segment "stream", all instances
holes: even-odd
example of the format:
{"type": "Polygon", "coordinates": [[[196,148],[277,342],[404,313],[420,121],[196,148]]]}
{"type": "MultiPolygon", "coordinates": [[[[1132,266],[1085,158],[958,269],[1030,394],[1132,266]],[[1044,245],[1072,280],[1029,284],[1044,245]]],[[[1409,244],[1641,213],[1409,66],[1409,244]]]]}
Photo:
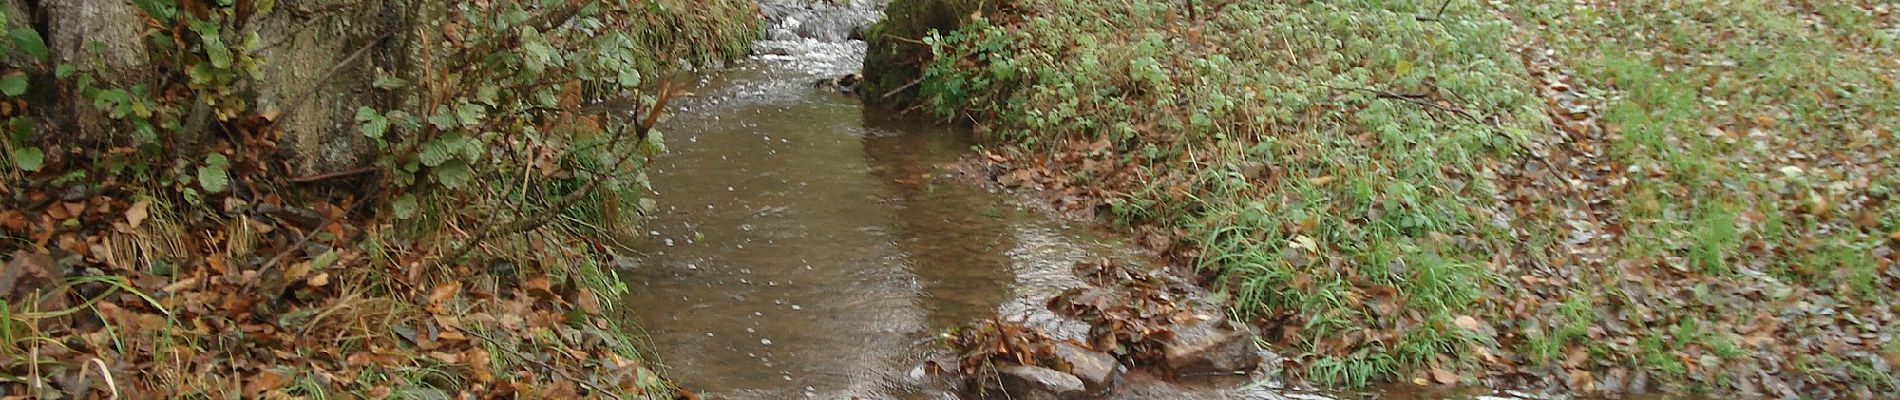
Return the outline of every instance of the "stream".
{"type": "MultiPolygon", "coordinates": [[[[1128,265],[1154,266],[1158,260],[1117,236],[1013,206],[1008,198],[954,179],[941,167],[970,152],[969,134],[921,120],[868,111],[852,96],[812,87],[814,81],[858,71],[864,43],[792,37],[781,21],[776,40],[760,41],[756,57],[704,76],[663,126],[670,152],[656,160],[650,172],[660,209],[646,219],[640,266],[621,274],[629,282],[632,316],[670,378],[710,399],[957,399],[957,394],[920,368],[943,331],[977,319],[1002,316],[1067,337],[1079,337],[1088,326],[1053,316],[1042,304],[1049,296],[1083,284],[1070,270],[1078,262],[1106,257],[1128,265]]],[[[1326,396],[1282,393],[1242,381],[1185,387],[1131,373],[1109,399],[1228,399],[1333,398],[1326,396]]],[[[830,29],[839,37],[851,27],[830,29]]]]}
{"type": "Polygon", "coordinates": [[[1153,262],[1106,236],[1009,206],[1004,198],[946,178],[938,170],[969,150],[968,135],[924,121],[886,118],[868,112],[852,96],[813,88],[812,81],[856,71],[863,44],[788,41],[761,45],[797,47],[792,56],[765,56],[709,76],[666,125],[672,151],[655,162],[651,179],[659,197],[673,200],[648,219],[644,266],[628,274],[636,318],[676,380],[713,398],[776,399],[801,398],[943,398],[949,394],[928,387],[918,368],[937,333],[972,320],[1003,314],[1045,314],[1039,299],[1082,283],[1069,272],[1072,264],[1094,257],[1153,262]]]}

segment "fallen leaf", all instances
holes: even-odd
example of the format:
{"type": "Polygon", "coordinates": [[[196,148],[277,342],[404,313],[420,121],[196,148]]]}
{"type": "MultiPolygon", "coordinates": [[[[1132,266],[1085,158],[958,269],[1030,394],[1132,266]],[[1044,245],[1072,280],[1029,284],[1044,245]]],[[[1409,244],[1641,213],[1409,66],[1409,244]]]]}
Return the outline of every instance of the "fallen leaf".
{"type": "Polygon", "coordinates": [[[128,224],[131,229],[136,229],[140,227],[144,221],[148,219],[150,202],[148,201],[138,201],[128,208],[125,214],[125,218],[128,224]]]}
{"type": "Polygon", "coordinates": [[[536,277],[526,281],[521,284],[523,288],[528,290],[532,294],[536,292],[541,292],[537,295],[547,295],[552,294],[552,284],[546,277],[536,277]]]}
{"type": "Polygon", "coordinates": [[[54,271],[58,268],[54,259],[45,254],[20,250],[13,253],[10,261],[4,264],[4,269],[0,269],[0,297],[16,301],[37,290],[49,286],[54,282],[65,277],[54,277],[54,271]]]}
{"type": "Polygon", "coordinates": [[[601,312],[601,306],[598,297],[590,290],[584,290],[579,293],[577,302],[579,307],[585,312],[590,315],[599,315],[601,312]]]}
{"type": "Polygon", "coordinates": [[[428,298],[430,304],[440,304],[453,297],[461,291],[461,281],[452,281],[437,285],[431,292],[428,298]]]}
{"type": "Polygon", "coordinates": [[[330,281],[330,275],[326,272],[321,272],[311,277],[307,280],[307,284],[312,287],[322,287],[327,285],[330,281]]]}
{"type": "Polygon", "coordinates": [[[270,371],[261,371],[252,376],[251,380],[245,383],[244,390],[248,397],[257,398],[263,397],[258,395],[264,392],[273,391],[281,387],[285,380],[282,376],[270,371]]]}

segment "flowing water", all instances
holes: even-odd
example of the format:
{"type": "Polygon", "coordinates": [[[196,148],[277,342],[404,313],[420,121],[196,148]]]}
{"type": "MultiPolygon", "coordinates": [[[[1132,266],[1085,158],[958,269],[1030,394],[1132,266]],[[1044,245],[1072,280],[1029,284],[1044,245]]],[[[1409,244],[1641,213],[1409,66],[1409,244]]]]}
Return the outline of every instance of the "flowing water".
{"type": "MultiPolygon", "coordinates": [[[[639,241],[644,262],[623,275],[632,285],[631,310],[672,379],[712,399],[953,399],[957,396],[921,373],[920,364],[939,332],[973,320],[1000,315],[1068,337],[1079,337],[1088,327],[1054,317],[1041,305],[1048,296],[1082,284],[1069,270],[1077,262],[1106,256],[1131,265],[1153,265],[1156,260],[1113,236],[1010,206],[1006,199],[949,178],[941,167],[969,151],[968,134],[922,121],[866,110],[854,97],[814,88],[813,81],[857,71],[864,44],[796,39],[759,42],[761,56],[705,77],[662,128],[671,151],[657,160],[651,172],[655,194],[666,202],[647,221],[648,238],[639,241]]],[[[1141,399],[1256,399],[1328,397],[1281,393],[1252,385],[1179,386],[1133,374],[1112,398],[1141,399]]]]}
{"type": "Polygon", "coordinates": [[[961,323],[998,314],[1044,316],[1038,299],[1078,284],[1068,266],[1094,256],[1146,262],[1145,258],[1112,239],[1008,206],[1001,198],[946,179],[938,167],[968,151],[967,135],[920,121],[880,118],[846,95],[811,88],[815,79],[856,71],[862,43],[781,42],[798,48],[794,56],[769,56],[708,76],[692,99],[663,126],[672,152],[656,161],[651,177],[658,197],[669,200],[648,222],[642,266],[626,275],[633,284],[632,308],[673,378],[714,398],[942,398],[919,379],[916,367],[935,334],[961,323]]]}

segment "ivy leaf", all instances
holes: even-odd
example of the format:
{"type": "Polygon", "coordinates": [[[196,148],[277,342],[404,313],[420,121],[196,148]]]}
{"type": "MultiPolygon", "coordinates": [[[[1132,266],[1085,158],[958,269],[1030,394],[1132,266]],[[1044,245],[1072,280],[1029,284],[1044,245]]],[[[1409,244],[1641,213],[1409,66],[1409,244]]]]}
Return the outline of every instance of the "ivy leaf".
{"type": "Polygon", "coordinates": [[[378,139],[382,138],[389,125],[388,119],[384,116],[378,114],[375,110],[368,107],[359,107],[355,116],[355,120],[362,123],[361,131],[364,136],[378,139]]]}
{"type": "Polygon", "coordinates": [[[43,167],[44,159],[44,154],[42,150],[37,147],[31,146],[22,146],[11,151],[15,166],[24,171],[31,172],[37,172],[43,167]]]}
{"type": "Polygon", "coordinates": [[[425,166],[433,168],[441,165],[454,158],[454,154],[451,150],[446,140],[438,139],[424,144],[418,154],[419,161],[425,166]]]}
{"type": "Polygon", "coordinates": [[[441,107],[435,113],[428,118],[428,122],[439,129],[450,129],[455,127],[456,121],[456,117],[452,115],[448,107],[441,107]]]}
{"type": "Polygon", "coordinates": [[[212,66],[219,69],[227,69],[232,66],[234,56],[232,52],[217,36],[207,35],[205,39],[205,47],[206,55],[212,66]]]}
{"type": "Polygon", "coordinates": [[[413,218],[419,209],[419,205],[417,200],[413,194],[405,194],[395,199],[391,204],[391,210],[397,218],[405,220],[413,218]]]}
{"type": "Polygon", "coordinates": [[[485,116],[486,111],[484,107],[478,104],[468,103],[462,103],[455,107],[456,118],[463,126],[473,126],[478,125],[485,116]]]}
{"type": "Polygon", "coordinates": [[[481,102],[490,106],[498,105],[499,99],[499,87],[491,83],[485,83],[477,89],[476,99],[481,102]]]}
{"type": "Polygon", "coordinates": [[[13,41],[15,46],[25,51],[36,59],[46,59],[48,56],[48,50],[44,41],[39,32],[31,28],[23,27],[11,30],[9,34],[13,41]]]}
{"type": "Polygon", "coordinates": [[[640,84],[641,76],[637,69],[630,66],[619,69],[617,82],[623,87],[629,88],[636,87],[640,84]]]}
{"type": "Polygon", "coordinates": [[[147,15],[162,21],[169,21],[175,14],[176,9],[171,1],[149,0],[134,0],[131,1],[147,15]]]}
{"type": "Polygon", "coordinates": [[[197,177],[201,187],[209,193],[217,193],[222,192],[229,187],[228,160],[223,154],[213,153],[206,158],[205,165],[197,168],[197,177]]]}
{"type": "Polygon", "coordinates": [[[21,96],[25,93],[28,87],[28,82],[25,73],[20,71],[16,71],[0,78],[0,94],[13,97],[21,96]]]}
{"type": "Polygon", "coordinates": [[[452,190],[459,189],[465,185],[473,179],[473,172],[469,165],[460,160],[454,160],[431,169],[430,172],[437,182],[452,190]]]}
{"type": "Polygon", "coordinates": [[[382,72],[380,70],[372,84],[373,87],[381,89],[390,90],[401,88],[409,84],[404,80],[382,72]]]}
{"type": "Polygon", "coordinates": [[[377,139],[381,139],[389,126],[388,120],[381,116],[376,116],[372,119],[365,122],[361,129],[363,134],[367,137],[377,139]]]}

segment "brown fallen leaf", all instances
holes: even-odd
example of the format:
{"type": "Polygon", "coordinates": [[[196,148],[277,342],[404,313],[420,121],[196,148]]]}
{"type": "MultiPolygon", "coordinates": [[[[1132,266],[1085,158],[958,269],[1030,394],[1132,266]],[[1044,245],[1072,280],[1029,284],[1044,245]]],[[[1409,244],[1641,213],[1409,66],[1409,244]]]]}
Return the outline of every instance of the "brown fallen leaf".
{"type": "Polygon", "coordinates": [[[149,211],[150,201],[141,201],[134,203],[125,213],[125,218],[130,229],[136,229],[140,227],[144,221],[149,218],[149,211]]]}
{"type": "Polygon", "coordinates": [[[451,281],[437,285],[431,292],[428,298],[430,304],[440,304],[458,294],[461,289],[461,282],[457,281],[451,281]]]}
{"type": "Polygon", "coordinates": [[[265,392],[277,390],[283,385],[285,378],[271,371],[261,371],[253,376],[251,380],[245,383],[244,390],[248,397],[257,398],[261,398],[260,394],[265,392]]]}
{"type": "Polygon", "coordinates": [[[527,289],[530,294],[534,294],[538,296],[548,296],[552,294],[552,283],[545,277],[535,277],[526,281],[521,284],[522,288],[527,289]]]}
{"type": "Polygon", "coordinates": [[[45,254],[18,250],[11,255],[11,260],[0,266],[0,293],[1,298],[17,301],[34,291],[52,285],[55,281],[65,278],[53,276],[58,267],[52,257],[45,254]]]}
{"type": "Polygon", "coordinates": [[[592,290],[582,290],[578,296],[577,303],[581,310],[590,315],[599,315],[601,312],[601,305],[597,295],[592,290]]]}

